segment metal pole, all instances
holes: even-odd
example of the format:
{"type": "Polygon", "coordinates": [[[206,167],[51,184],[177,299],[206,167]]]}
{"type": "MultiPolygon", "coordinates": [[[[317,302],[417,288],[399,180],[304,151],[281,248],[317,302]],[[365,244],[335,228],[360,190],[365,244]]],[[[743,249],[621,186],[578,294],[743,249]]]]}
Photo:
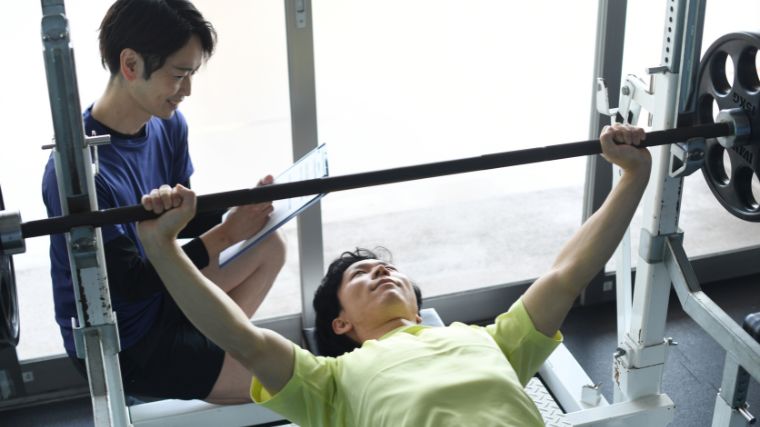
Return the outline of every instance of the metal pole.
{"type": "MultiPolygon", "coordinates": [[[[291,124],[294,161],[298,159],[319,145],[317,127],[316,99],[312,15],[312,5],[310,0],[284,0],[285,11],[290,99],[291,124]]],[[[303,327],[310,327],[314,325],[315,314],[311,303],[312,297],[321,279],[324,269],[324,256],[322,230],[321,203],[317,202],[298,217],[298,242],[302,308],[302,319],[303,327]]]]}
{"type": "MultiPolygon", "coordinates": [[[[624,337],[620,337],[621,344],[613,363],[614,374],[616,382],[615,401],[631,400],[661,392],[661,384],[668,343],[664,339],[665,327],[670,289],[670,277],[663,259],[663,249],[666,237],[677,233],[683,179],[669,176],[671,147],[661,147],[653,152],[653,169],[648,188],[644,196],[644,211],[633,303],[629,328],[624,337]]],[[[692,76],[692,70],[683,70],[685,66],[694,67],[696,63],[691,59],[684,60],[684,56],[691,57],[695,43],[684,41],[686,35],[701,34],[700,14],[693,11],[704,10],[703,0],[664,1],[666,9],[661,64],[648,70],[653,79],[652,128],[657,129],[670,129],[676,126],[679,109],[679,92],[683,92],[683,76],[692,76]]]]}
{"type": "MultiPolygon", "coordinates": [[[[74,329],[78,355],[85,358],[90,384],[95,426],[130,426],[125,403],[118,359],[119,345],[115,316],[111,308],[102,240],[99,229],[89,226],[78,226],[70,230],[66,236],[78,317],[74,329]]],[[[69,29],[63,0],[42,0],[42,37],[47,80],[56,144],[54,151],[62,212],[66,215],[96,211],[97,207],[90,149],[85,142],[73,52],[70,44],[69,29]]]]}

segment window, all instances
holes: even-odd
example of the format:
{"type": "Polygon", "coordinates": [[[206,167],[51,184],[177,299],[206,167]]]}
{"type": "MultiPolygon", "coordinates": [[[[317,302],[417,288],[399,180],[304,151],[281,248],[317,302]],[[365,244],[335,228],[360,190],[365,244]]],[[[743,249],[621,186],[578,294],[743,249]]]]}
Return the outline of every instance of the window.
{"type": "MultiPolygon", "coordinates": [[[[290,112],[284,7],[282,2],[254,2],[243,0],[228,1],[194,0],[194,4],[215,27],[218,33],[218,44],[214,57],[194,76],[193,93],[184,103],[183,109],[190,127],[190,148],[196,171],[193,176],[193,187],[199,195],[254,187],[262,176],[271,174],[275,177],[293,163],[292,153],[290,112]]],[[[255,319],[300,312],[300,287],[298,269],[299,256],[295,220],[281,228],[287,240],[287,262],[270,292],[255,315],[255,319]]]]}
{"type": "MultiPolygon", "coordinates": [[[[523,2],[519,6],[498,1],[399,1],[367,2],[333,1],[314,3],[314,32],[320,141],[328,143],[332,176],[588,139],[596,15],[596,3],[523,2]]],[[[392,250],[396,264],[418,282],[427,296],[510,282],[533,277],[547,270],[560,246],[580,224],[585,159],[574,159],[376,187],[328,195],[323,201],[325,262],[332,261],[342,250],[380,245],[392,250]]]]}
{"type": "MultiPolygon", "coordinates": [[[[46,212],[41,195],[42,174],[50,152],[41,150],[42,145],[49,144],[53,135],[52,120],[40,36],[41,7],[39,2],[23,2],[18,4],[4,3],[0,6],[3,16],[14,16],[3,25],[3,35],[13,42],[7,44],[7,54],[15,65],[0,68],[0,79],[4,98],[0,105],[0,115],[3,119],[4,135],[0,143],[0,180],[7,210],[20,210],[23,221],[45,218],[46,212]]],[[[46,236],[26,240],[26,252],[14,257],[18,291],[21,335],[17,351],[20,360],[64,352],[58,326],[54,318],[49,256],[49,240],[46,236]]],[[[84,108],[100,94],[109,75],[100,67],[97,43],[97,28],[109,2],[86,2],[81,0],[66,2],[72,41],[75,49],[80,99],[84,108]]]]}

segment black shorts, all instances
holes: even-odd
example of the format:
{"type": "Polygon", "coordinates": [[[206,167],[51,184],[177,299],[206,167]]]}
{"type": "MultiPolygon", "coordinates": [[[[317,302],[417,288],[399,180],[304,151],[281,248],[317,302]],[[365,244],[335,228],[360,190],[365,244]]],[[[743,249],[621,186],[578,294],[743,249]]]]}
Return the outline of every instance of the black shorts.
{"type": "MultiPolygon", "coordinates": [[[[199,332],[184,315],[168,294],[164,294],[161,310],[155,323],[146,335],[136,344],[119,354],[123,382],[125,394],[140,397],[183,399],[205,399],[211,391],[222,368],[225,352],[199,332]]],[[[79,367],[84,369],[84,360],[75,358],[79,367]]]]}

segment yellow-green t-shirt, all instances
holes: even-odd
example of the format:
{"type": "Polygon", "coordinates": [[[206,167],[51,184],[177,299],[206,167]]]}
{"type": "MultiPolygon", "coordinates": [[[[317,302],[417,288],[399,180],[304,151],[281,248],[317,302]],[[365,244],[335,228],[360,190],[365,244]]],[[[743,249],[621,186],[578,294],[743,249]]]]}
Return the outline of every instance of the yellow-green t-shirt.
{"type": "Polygon", "coordinates": [[[390,427],[455,426],[544,426],[540,414],[523,387],[563,338],[559,332],[550,339],[535,329],[522,303],[519,299],[509,310],[496,318],[495,323],[484,327],[454,323],[447,327],[429,327],[418,325],[398,328],[379,339],[366,341],[360,348],[336,358],[315,356],[296,345],[294,374],[284,388],[272,397],[257,379],[253,379],[251,391],[252,399],[301,426],[386,426],[390,427]]]}

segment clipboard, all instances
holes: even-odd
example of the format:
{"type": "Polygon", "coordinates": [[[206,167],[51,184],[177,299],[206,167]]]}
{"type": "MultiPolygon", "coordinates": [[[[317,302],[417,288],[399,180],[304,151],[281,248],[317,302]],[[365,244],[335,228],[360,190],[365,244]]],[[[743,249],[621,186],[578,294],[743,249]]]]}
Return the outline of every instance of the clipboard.
{"type": "MultiPolygon", "coordinates": [[[[273,201],[273,211],[264,227],[257,233],[248,239],[232,245],[219,254],[219,266],[223,267],[246,251],[250,250],[266,238],[277,229],[295,217],[322,198],[326,194],[322,193],[315,195],[310,195],[273,201]]],[[[322,144],[301,158],[274,179],[274,183],[284,183],[326,177],[329,173],[326,145],[322,144]]]]}

